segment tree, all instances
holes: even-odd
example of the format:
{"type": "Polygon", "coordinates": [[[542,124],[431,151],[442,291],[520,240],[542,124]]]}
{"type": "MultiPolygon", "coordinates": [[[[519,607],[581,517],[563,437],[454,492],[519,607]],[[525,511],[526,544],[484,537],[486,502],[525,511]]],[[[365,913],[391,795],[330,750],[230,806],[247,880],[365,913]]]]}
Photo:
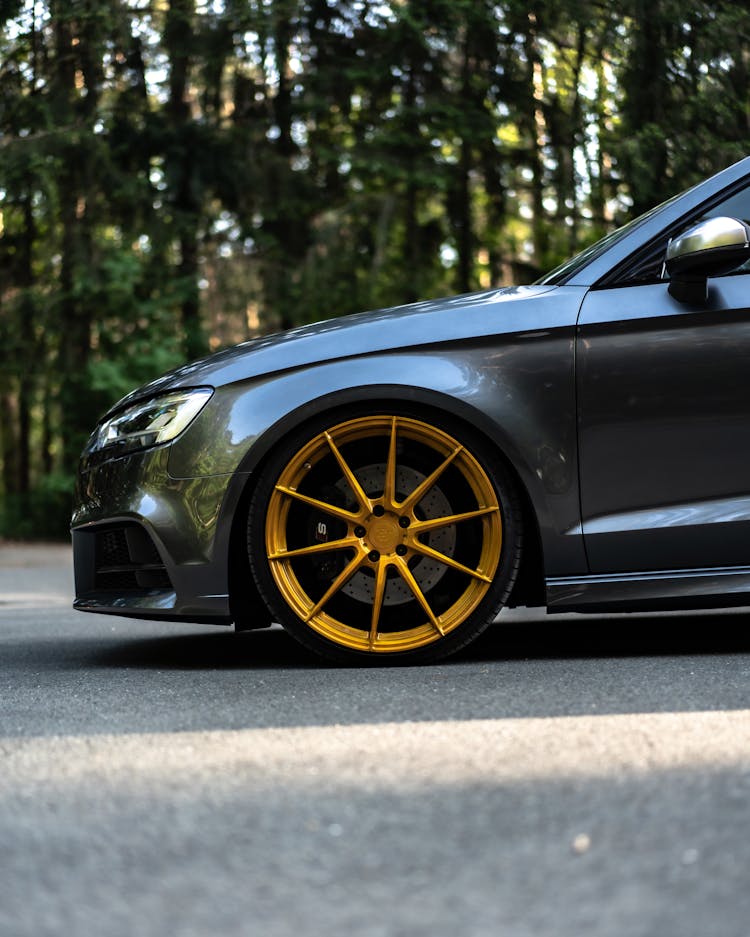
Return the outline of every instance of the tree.
{"type": "Polygon", "coordinates": [[[701,0],[685,9],[672,0],[628,0],[621,10],[590,0],[233,0],[207,4],[184,0],[139,6],[126,0],[0,0],[0,534],[64,531],[77,454],[97,419],[120,395],[182,360],[258,333],[352,311],[534,278],[626,218],[746,153],[750,139],[750,11],[729,0],[701,0]]]}

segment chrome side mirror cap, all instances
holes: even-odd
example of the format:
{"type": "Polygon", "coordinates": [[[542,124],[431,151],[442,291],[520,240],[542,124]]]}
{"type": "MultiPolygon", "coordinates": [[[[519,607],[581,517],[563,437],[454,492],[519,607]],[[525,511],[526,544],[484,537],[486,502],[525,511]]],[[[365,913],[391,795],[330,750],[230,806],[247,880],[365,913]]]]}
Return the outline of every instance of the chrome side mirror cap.
{"type": "Polygon", "coordinates": [[[670,241],[666,251],[665,267],[671,278],[669,292],[677,300],[683,302],[696,302],[705,301],[707,294],[707,277],[729,273],[750,259],[750,228],[745,222],[729,217],[721,216],[700,221],[670,241]]]}

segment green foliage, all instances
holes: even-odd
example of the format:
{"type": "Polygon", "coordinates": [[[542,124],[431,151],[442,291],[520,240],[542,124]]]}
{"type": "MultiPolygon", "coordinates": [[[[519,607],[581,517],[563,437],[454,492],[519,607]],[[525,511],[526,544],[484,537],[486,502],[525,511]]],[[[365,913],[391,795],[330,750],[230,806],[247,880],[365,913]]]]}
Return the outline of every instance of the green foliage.
{"type": "Polygon", "coordinates": [[[0,502],[0,537],[12,540],[65,540],[69,538],[69,525],[73,499],[73,476],[59,473],[41,478],[33,491],[22,493],[17,492],[6,495],[0,502]]]}
{"type": "Polygon", "coordinates": [[[142,5],[113,0],[0,0],[0,466],[1,536],[62,531],[70,481],[81,446],[97,418],[120,396],[185,359],[265,331],[370,308],[534,278],[638,211],[746,154],[750,145],[750,11],[744,3],[704,0],[686,6],[674,0],[627,0],[621,9],[588,0],[411,0],[376,3],[323,0],[228,0],[220,5],[181,0],[142,5]]]}

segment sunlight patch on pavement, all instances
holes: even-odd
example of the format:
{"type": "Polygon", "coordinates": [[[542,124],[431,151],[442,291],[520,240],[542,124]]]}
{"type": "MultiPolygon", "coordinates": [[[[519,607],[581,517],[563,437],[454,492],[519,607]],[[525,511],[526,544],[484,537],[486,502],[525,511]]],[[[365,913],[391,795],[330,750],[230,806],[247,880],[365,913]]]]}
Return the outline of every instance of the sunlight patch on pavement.
{"type": "Polygon", "coordinates": [[[72,551],[69,545],[53,544],[0,543],[0,613],[7,610],[54,608],[71,605],[73,598],[73,578],[72,551]]]}
{"type": "Polygon", "coordinates": [[[159,792],[168,783],[199,796],[206,790],[253,784],[266,790],[282,783],[303,789],[331,784],[360,790],[397,789],[406,791],[439,785],[488,785],[541,780],[636,778],[667,771],[732,769],[750,774],[750,710],[491,720],[393,723],[218,731],[0,739],[1,776],[0,797],[23,788],[28,797],[36,787],[62,789],[85,782],[106,788],[159,792]]]}
{"type": "Polygon", "coordinates": [[[72,603],[71,593],[53,593],[47,592],[40,594],[26,591],[18,592],[9,592],[3,590],[0,594],[0,611],[7,609],[30,608],[43,608],[63,606],[70,607],[72,603]]]}

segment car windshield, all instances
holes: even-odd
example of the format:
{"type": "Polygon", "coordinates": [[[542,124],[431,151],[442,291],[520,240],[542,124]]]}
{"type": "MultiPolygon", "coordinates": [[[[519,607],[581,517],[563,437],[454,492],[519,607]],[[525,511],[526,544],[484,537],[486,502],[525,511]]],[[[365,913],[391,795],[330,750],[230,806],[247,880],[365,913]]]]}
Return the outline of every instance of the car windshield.
{"type": "Polygon", "coordinates": [[[602,238],[536,281],[535,285],[558,285],[563,283],[589,263],[595,259],[637,227],[658,213],[687,192],[681,192],[606,235],[602,238]]]}

